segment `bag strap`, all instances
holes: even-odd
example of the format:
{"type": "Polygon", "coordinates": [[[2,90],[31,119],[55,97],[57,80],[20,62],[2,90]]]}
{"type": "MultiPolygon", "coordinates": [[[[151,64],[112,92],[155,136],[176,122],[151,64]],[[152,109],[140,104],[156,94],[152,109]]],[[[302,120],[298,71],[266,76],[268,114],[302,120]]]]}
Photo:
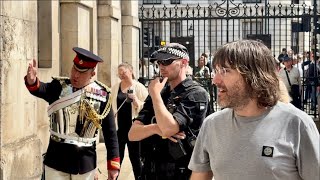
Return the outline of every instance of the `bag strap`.
{"type": "Polygon", "coordinates": [[[285,67],[284,69],[286,73],[287,79],[290,86],[291,86],[291,83],[289,78],[288,73],[285,67]]]}
{"type": "MultiPolygon", "coordinates": [[[[119,111],[127,100],[129,100],[128,96],[126,94],[126,97],[119,107],[114,114],[114,117],[116,117],[119,111]]],[[[120,86],[122,85],[119,84],[119,89],[117,93],[118,93],[120,89],[121,92],[121,87],[120,86]]],[[[128,90],[132,89],[131,88],[130,86],[128,90]]],[[[118,94],[117,95],[118,97],[118,94]]]]}
{"type": "Polygon", "coordinates": [[[114,117],[116,117],[119,111],[127,100],[128,100],[128,97],[126,97],[119,107],[114,114],[114,117]]]}

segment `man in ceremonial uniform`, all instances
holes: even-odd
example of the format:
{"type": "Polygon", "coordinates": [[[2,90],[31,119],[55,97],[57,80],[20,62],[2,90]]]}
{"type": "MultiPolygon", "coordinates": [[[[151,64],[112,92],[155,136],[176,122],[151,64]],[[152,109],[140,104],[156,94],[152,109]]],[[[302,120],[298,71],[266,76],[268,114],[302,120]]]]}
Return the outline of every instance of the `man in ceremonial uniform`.
{"type": "Polygon", "coordinates": [[[36,62],[34,59],[32,65],[30,62],[25,79],[25,84],[32,95],[43,99],[49,103],[48,111],[48,115],[50,119],[50,136],[49,145],[44,159],[45,169],[45,180],[58,179],[94,179],[97,162],[96,145],[98,130],[102,128],[107,150],[107,157],[108,179],[113,180],[119,175],[120,163],[117,134],[116,131],[113,111],[111,109],[110,89],[105,85],[100,82],[91,80],[95,75],[95,68],[98,62],[102,62],[102,59],[91,52],[75,46],[73,49],[77,54],[73,61],[74,64],[71,70],[70,78],[57,77],[48,83],[41,82],[37,76],[36,62]]]}

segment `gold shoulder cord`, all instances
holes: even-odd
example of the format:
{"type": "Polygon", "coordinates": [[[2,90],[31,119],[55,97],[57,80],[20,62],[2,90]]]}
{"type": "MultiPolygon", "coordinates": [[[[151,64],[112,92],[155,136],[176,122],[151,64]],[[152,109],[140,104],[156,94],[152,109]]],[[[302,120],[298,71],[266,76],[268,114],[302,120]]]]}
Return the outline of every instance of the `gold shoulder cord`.
{"type": "MultiPolygon", "coordinates": [[[[104,119],[107,115],[109,112],[111,108],[111,97],[109,94],[109,97],[105,108],[102,114],[100,115],[101,119],[104,119]]],[[[106,92],[110,94],[111,90],[110,89],[110,88],[101,82],[96,80],[95,82],[101,86],[105,88],[106,92]]]]}
{"type": "MultiPolygon", "coordinates": [[[[82,99],[80,103],[80,121],[84,122],[83,121],[84,117],[86,117],[86,119],[90,120],[94,123],[97,128],[101,129],[101,120],[105,118],[108,114],[111,108],[111,97],[109,96],[106,106],[101,115],[97,113],[93,107],[92,107],[87,99],[85,99],[85,94],[83,94],[82,97],[82,99]]],[[[105,85],[102,83],[98,81],[95,82],[105,88],[108,93],[110,93],[110,89],[105,85]]]]}
{"type": "Polygon", "coordinates": [[[53,76],[52,79],[59,80],[60,81],[61,80],[65,80],[69,79],[69,77],[65,77],[53,76]]]}
{"type": "Polygon", "coordinates": [[[101,86],[105,88],[106,90],[106,92],[110,93],[111,91],[111,90],[108,86],[101,82],[97,80],[95,80],[96,83],[101,86]]]}

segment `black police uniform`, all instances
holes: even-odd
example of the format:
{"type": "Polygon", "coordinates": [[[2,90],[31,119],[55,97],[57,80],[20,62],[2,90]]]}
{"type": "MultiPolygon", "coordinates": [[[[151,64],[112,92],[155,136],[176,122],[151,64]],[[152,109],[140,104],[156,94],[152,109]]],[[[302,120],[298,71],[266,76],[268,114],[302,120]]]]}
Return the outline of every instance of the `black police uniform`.
{"type": "MultiPolygon", "coordinates": [[[[143,166],[141,178],[145,180],[182,180],[190,178],[191,172],[187,167],[192,153],[192,148],[189,144],[188,141],[191,137],[189,130],[195,132],[199,130],[206,114],[208,102],[208,93],[200,85],[189,78],[187,78],[178,85],[171,91],[169,86],[167,86],[162,90],[161,95],[164,103],[175,119],[178,122],[180,131],[186,132],[187,136],[184,140],[181,140],[182,146],[186,153],[186,155],[180,157],[180,155],[178,143],[174,143],[157,135],[154,135],[141,141],[141,155],[143,166]],[[176,150],[179,152],[171,152],[176,150]]],[[[149,95],[146,100],[143,108],[140,112],[138,117],[134,119],[139,121],[146,125],[157,122],[154,117],[154,112],[151,98],[149,95]]]]}

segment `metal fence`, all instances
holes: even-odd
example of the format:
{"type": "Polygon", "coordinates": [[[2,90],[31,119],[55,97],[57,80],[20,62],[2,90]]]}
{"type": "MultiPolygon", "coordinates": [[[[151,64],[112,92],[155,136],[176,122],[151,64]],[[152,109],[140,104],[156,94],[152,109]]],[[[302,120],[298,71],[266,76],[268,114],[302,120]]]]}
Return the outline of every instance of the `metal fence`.
{"type": "MultiPolygon", "coordinates": [[[[172,4],[142,4],[139,9],[139,19],[141,24],[140,35],[141,63],[150,66],[148,59],[151,53],[156,50],[162,45],[169,42],[178,42],[184,45],[188,48],[190,56],[190,65],[194,71],[198,64],[198,58],[205,52],[209,65],[213,54],[217,48],[228,42],[243,39],[258,39],[264,42],[271,50],[275,58],[280,54],[283,48],[289,49],[288,53],[305,55],[302,61],[308,61],[310,55],[304,54],[307,52],[313,53],[314,57],[318,57],[320,33],[319,26],[320,9],[315,0],[312,2],[304,2],[301,4],[293,4],[273,3],[266,1],[253,1],[243,0],[242,2],[231,0],[212,0],[205,4],[189,4],[183,4],[183,1],[176,1],[172,4]]],[[[215,101],[215,87],[211,85],[211,78],[194,78],[205,86],[210,95],[212,111],[217,108],[215,101]]],[[[312,115],[316,116],[318,111],[311,111],[310,107],[311,103],[310,97],[301,102],[303,110],[312,115]]],[[[140,81],[147,82],[151,77],[152,72],[145,68],[141,68],[140,81]]],[[[303,94],[307,94],[305,82],[303,85],[303,94]]],[[[302,83],[306,80],[303,74],[302,83]]],[[[314,88],[318,85],[315,83],[314,88]]]]}

